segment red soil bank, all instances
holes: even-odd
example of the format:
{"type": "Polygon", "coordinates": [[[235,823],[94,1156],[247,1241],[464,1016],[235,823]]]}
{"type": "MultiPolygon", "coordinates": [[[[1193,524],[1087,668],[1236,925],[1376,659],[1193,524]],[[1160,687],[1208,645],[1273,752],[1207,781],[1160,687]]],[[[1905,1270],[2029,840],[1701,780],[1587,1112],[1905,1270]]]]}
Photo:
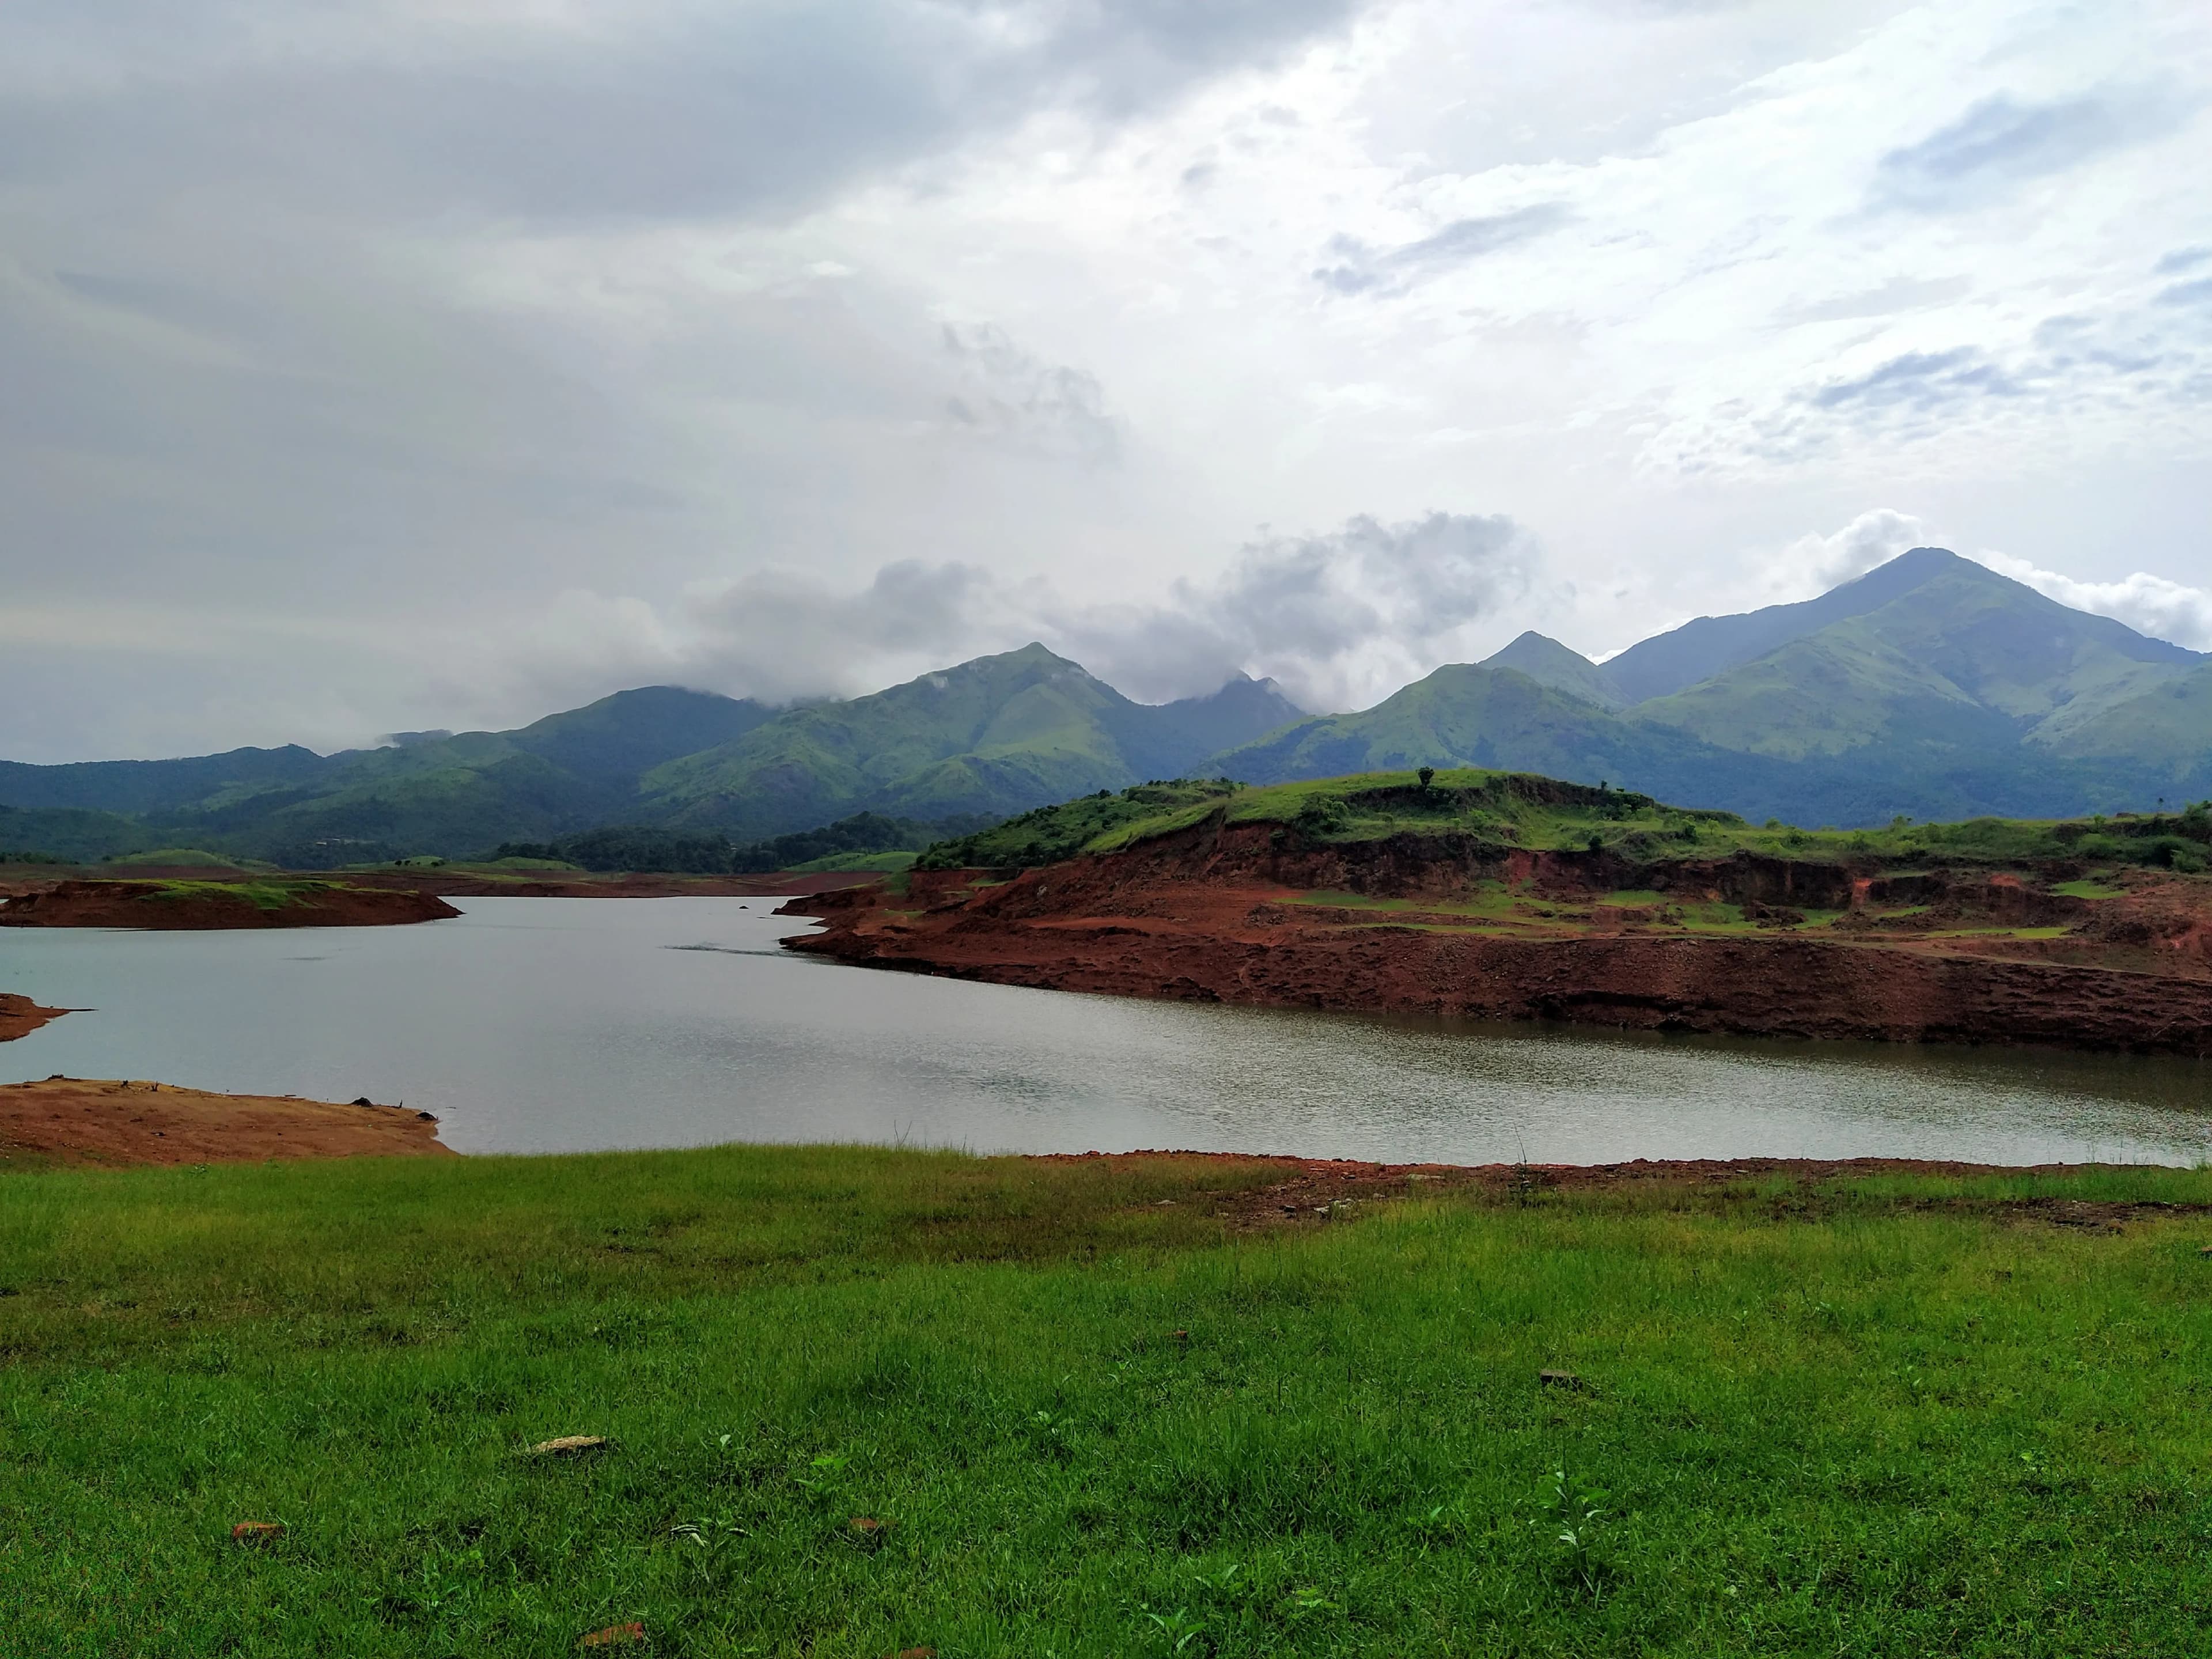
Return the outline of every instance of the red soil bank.
{"type": "Polygon", "coordinates": [[[628,898],[684,896],[785,897],[810,895],[874,882],[878,876],[869,872],[768,872],[740,876],[702,876],[649,872],[598,874],[556,872],[502,877],[462,872],[448,875],[434,869],[387,874],[374,872],[348,872],[342,878],[351,884],[416,888],[448,896],[541,896],[628,898]]]}
{"type": "Polygon", "coordinates": [[[0,926],[194,930],[403,924],[457,916],[461,913],[434,895],[416,891],[392,891],[312,884],[294,890],[286,903],[264,908],[248,894],[198,884],[181,892],[158,882],[66,880],[43,890],[21,894],[0,903],[0,926]]]}
{"type": "Polygon", "coordinates": [[[219,1094],[149,1083],[58,1078],[0,1086],[0,1169],[13,1162],[119,1164],[171,1164],[349,1156],[454,1156],[436,1138],[435,1121],[428,1115],[388,1106],[345,1105],[292,1098],[219,1094]]]}
{"type": "MultiPolygon", "coordinates": [[[[877,875],[866,872],[767,872],[738,876],[702,876],[653,872],[603,873],[556,871],[500,873],[436,867],[288,872],[283,877],[197,866],[169,867],[133,866],[131,879],[246,883],[277,879],[322,879],[356,889],[428,893],[447,896],[538,896],[628,898],[678,896],[789,897],[875,882],[877,875]]],[[[17,866],[0,872],[0,898],[51,890],[70,880],[87,878],[100,866],[60,872],[44,866],[17,866]]]]}
{"type": "Polygon", "coordinates": [[[46,1023],[70,1011],[41,1006],[26,997],[13,994],[0,993],[0,1042],[9,1041],[27,1036],[46,1023]]]}
{"type": "Polygon", "coordinates": [[[1723,899],[1773,918],[1773,931],[1698,937],[1669,927],[1661,908],[1572,905],[1574,900],[1656,878],[1650,868],[1612,872],[1601,854],[1512,853],[1488,870],[1455,862],[1450,847],[1417,839],[1304,848],[1267,824],[1223,827],[1217,822],[1108,855],[1082,857],[981,887],[978,871],[917,874],[903,896],[875,886],[792,902],[786,912],[824,916],[827,931],[785,941],[790,948],[862,963],[1057,989],[1355,1011],[1419,1011],[1474,1019],[1553,1019],[1621,1028],[1760,1036],[1977,1042],[2029,1042],[2212,1055],[2212,971],[2204,884],[2161,882],[2118,901],[2084,901],[1983,872],[1913,877],[1927,892],[1881,893],[1884,878],[1756,856],[1667,866],[1656,876],[1687,896],[1723,899]],[[1559,905],[1546,921],[1480,921],[1439,908],[1477,877],[1509,880],[1559,905]],[[2069,928],[2057,938],[1936,937],[1929,921],[2069,928]],[[1404,911],[1331,908],[1298,901],[1333,890],[1413,900],[1404,911]],[[1841,925],[1800,930],[1790,905],[1847,909],[1841,925]],[[1887,918],[1874,905],[1900,901],[1923,907],[1912,917],[1887,918]]]}

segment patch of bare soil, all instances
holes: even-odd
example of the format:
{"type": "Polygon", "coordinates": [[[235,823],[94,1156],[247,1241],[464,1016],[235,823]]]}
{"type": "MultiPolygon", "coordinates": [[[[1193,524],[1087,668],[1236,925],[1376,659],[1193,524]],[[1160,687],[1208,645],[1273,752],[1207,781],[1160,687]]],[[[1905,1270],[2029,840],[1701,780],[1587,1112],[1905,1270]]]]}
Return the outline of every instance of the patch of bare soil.
{"type": "Polygon", "coordinates": [[[174,1164],[358,1156],[454,1156],[438,1139],[435,1119],[427,1113],[361,1103],[347,1105],[301,1099],[213,1093],[149,1082],[57,1078],[0,1086],[0,1168],[59,1163],[101,1165],[174,1164]]]}

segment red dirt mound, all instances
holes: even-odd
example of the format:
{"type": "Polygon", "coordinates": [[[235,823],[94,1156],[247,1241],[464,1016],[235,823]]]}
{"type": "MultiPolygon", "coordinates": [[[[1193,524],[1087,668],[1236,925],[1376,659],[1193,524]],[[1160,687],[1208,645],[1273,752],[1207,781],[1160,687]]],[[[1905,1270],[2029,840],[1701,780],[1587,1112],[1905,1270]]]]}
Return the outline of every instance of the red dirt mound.
{"type": "Polygon", "coordinates": [[[457,916],[462,913],[431,893],[365,889],[322,881],[242,884],[111,880],[67,880],[43,890],[22,894],[0,903],[0,926],[195,930],[404,924],[457,916]]]}
{"type": "Polygon", "coordinates": [[[0,1086],[0,1166],[25,1161],[119,1164],[173,1164],[352,1156],[454,1156],[436,1138],[435,1121],[428,1115],[386,1106],[345,1105],[292,1098],[218,1094],[150,1083],[58,1078],[0,1086]]]}

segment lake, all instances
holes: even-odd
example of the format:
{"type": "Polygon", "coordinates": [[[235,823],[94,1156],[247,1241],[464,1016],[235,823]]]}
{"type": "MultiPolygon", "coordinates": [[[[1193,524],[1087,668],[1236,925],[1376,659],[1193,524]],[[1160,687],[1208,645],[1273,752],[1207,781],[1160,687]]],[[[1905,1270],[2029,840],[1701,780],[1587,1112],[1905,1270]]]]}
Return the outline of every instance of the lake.
{"type": "Polygon", "coordinates": [[[1026,1152],[1183,1147],[1443,1163],[1606,1162],[1645,1158],[1902,1156],[2015,1164],[2096,1160],[2191,1164],[2212,1157],[2206,1062],[2045,1052],[1675,1037],[1142,1001],[975,984],[837,965],[781,951],[775,941],[811,924],[769,914],[776,900],[464,898],[460,919],[411,927],[221,933],[0,929],[0,988],[84,1010],[0,1049],[0,1082],[62,1074],[147,1079],[208,1089],[398,1103],[437,1113],[447,1143],[466,1153],[680,1146],[734,1140],[890,1142],[1026,1152]]]}

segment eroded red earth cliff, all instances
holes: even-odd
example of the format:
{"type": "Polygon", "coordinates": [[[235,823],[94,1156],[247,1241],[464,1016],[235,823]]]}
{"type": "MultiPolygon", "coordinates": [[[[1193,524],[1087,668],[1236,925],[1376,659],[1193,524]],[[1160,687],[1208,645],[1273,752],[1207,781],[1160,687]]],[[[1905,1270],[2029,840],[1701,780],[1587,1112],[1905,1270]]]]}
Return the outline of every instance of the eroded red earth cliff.
{"type": "Polygon", "coordinates": [[[1507,852],[1409,835],[1379,842],[1310,845],[1277,826],[1216,822],[1115,854],[1085,857],[999,880],[977,871],[915,874],[902,894],[884,884],[794,901],[786,911],[823,917],[825,930],[786,941],[793,949],[861,963],[1058,989],[1356,1011],[1415,1011],[1474,1019],[1556,1019],[1613,1027],[1784,1036],[2049,1043],[2212,1055],[2212,883],[2145,872],[2124,888],[2069,893],[2015,872],[1938,871],[1898,876],[1756,855],[1633,867],[1602,852],[1507,852]]]}

